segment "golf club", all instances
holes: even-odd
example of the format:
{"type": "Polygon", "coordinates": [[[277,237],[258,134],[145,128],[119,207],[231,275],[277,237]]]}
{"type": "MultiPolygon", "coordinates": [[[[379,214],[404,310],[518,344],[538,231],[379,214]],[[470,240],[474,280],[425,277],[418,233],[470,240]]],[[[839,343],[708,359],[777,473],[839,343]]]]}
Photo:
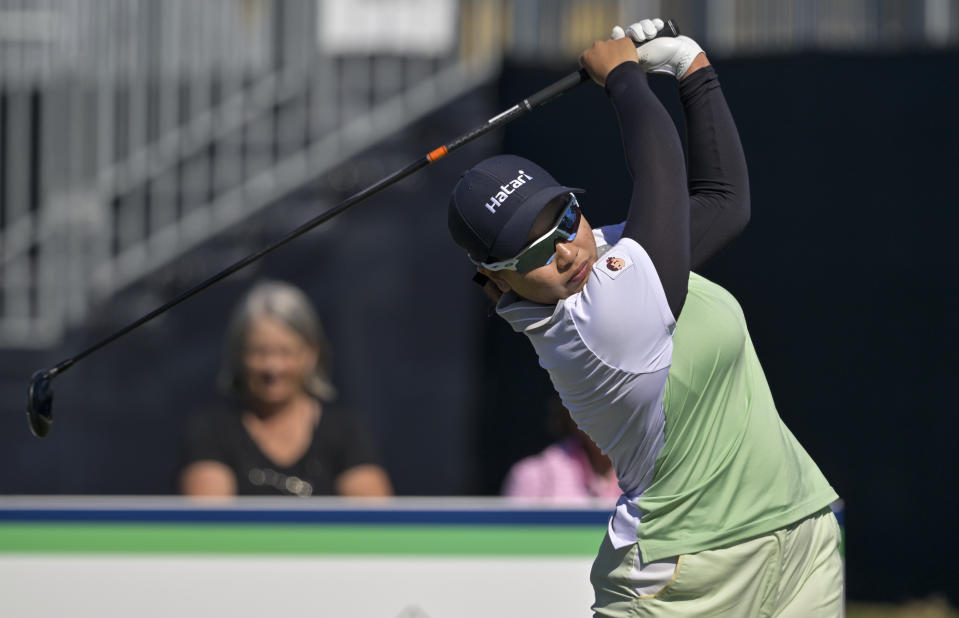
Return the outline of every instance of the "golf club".
{"type": "MultiPolygon", "coordinates": [[[[296,228],[274,243],[245,257],[182,293],[175,298],[72,357],[64,360],[51,368],[38,370],[32,375],[27,398],[27,413],[30,430],[36,437],[44,437],[51,431],[53,420],[53,391],[50,382],[79,361],[214,284],[247,266],[312,229],[347,210],[358,203],[425,167],[475,139],[520,117],[591,78],[585,69],[580,69],[553,83],[473,129],[434,149],[424,156],[385,177],[296,228]]],[[[672,20],[666,20],[664,27],[656,36],[679,36],[679,29],[672,20]]]]}

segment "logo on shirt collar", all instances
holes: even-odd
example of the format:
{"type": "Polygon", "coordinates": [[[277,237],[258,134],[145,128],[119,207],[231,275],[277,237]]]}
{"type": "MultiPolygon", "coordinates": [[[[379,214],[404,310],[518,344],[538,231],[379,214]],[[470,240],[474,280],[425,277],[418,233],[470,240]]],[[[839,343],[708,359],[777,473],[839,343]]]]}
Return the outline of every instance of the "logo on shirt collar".
{"type": "Polygon", "coordinates": [[[485,206],[492,214],[496,214],[497,210],[510,196],[514,191],[524,185],[528,181],[534,178],[522,170],[518,170],[518,174],[516,178],[505,183],[499,187],[499,191],[490,197],[485,206]]]}

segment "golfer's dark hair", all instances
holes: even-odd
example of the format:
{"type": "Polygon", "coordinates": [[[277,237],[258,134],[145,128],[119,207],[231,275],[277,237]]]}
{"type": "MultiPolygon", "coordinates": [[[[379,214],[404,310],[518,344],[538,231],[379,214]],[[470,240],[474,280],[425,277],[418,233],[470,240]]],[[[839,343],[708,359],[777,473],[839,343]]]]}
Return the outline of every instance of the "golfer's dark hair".
{"type": "Polygon", "coordinates": [[[304,388],[323,401],[333,401],[337,392],[331,383],[329,374],[331,359],[330,349],[319,318],[311,302],[301,290],[288,283],[276,281],[265,281],[255,285],[247,294],[234,312],[227,333],[224,361],[218,380],[219,387],[225,394],[242,397],[246,395],[243,357],[248,330],[255,319],[269,317],[283,324],[299,335],[307,344],[316,350],[318,357],[316,367],[305,377],[304,388]]]}

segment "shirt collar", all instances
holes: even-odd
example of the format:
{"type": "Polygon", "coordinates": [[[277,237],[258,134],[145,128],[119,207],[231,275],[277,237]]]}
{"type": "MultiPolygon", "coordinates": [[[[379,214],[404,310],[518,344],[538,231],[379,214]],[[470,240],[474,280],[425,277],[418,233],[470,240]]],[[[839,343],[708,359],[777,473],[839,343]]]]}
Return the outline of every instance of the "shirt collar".
{"type": "Polygon", "coordinates": [[[554,305],[546,305],[522,299],[513,290],[502,295],[496,307],[496,312],[511,325],[515,332],[529,332],[545,326],[553,320],[554,316],[559,315],[562,310],[564,300],[560,300],[554,305]]]}

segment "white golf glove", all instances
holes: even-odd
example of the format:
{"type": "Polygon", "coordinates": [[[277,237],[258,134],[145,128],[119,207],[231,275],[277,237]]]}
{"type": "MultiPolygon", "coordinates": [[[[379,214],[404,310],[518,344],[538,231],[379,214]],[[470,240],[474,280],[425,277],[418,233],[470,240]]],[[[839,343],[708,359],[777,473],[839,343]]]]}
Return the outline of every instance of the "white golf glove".
{"type": "Polygon", "coordinates": [[[656,18],[642,20],[629,26],[625,31],[618,25],[612,28],[611,39],[621,39],[628,35],[636,43],[648,42],[637,48],[638,62],[646,72],[669,74],[678,79],[684,75],[695,57],[703,51],[695,41],[683,35],[675,37],[663,37],[650,41],[665,27],[662,19],[656,18]]]}

